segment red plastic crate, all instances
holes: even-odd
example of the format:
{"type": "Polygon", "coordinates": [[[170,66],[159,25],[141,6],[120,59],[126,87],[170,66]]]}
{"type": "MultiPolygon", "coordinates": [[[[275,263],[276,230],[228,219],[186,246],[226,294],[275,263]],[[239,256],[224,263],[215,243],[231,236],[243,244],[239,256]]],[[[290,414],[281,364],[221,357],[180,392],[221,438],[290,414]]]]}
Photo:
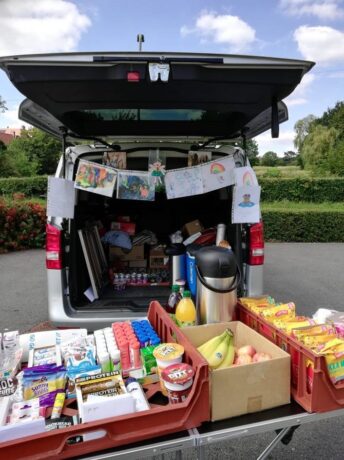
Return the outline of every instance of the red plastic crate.
{"type": "MultiPolygon", "coordinates": [[[[183,361],[193,366],[195,370],[194,382],[190,393],[184,402],[176,404],[161,405],[151,404],[151,410],[147,413],[137,413],[76,425],[68,428],[14,440],[0,444],[1,458],[8,460],[25,459],[29,460],[48,459],[61,459],[81,456],[89,453],[133,443],[160,436],[197,427],[203,422],[210,420],[209,383],[208,364],[201,356],[189,343],[165,311],[157,301],[152,301],[148,313],[148,319],[160,337],[165,342],[177,342],[184,346],[185,352],[183,361]],[[103,431],[104,437],[75,444],[68,444],[68,439],[88,433],[103,431]]],[[[154,394],[160,389],[160,383],[150,385],[147,396],[154,394]]]]}
{"type": "Polygon", "coordinates": [[[248,309],[239,302],[237,306],[237,313],[238,319],[246,324],[277,345],[291,355],[291,392],[293,399],[304,408],[307,412],[324,412],[332,410],[339,409],[344,407],[344,383],[340,384],[334,384],[331,380],[328,373],[325,357],[317,355],[296,340],[266,321],[261,317],[248,309]]]}

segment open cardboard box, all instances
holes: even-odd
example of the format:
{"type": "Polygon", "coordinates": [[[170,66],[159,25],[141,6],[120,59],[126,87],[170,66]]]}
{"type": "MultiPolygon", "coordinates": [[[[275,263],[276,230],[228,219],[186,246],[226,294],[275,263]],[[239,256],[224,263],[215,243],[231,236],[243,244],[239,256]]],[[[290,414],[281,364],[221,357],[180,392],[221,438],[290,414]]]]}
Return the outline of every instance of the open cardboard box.
{"type": "Polygon", "coordinates": [[[269,353],[273,358],[269,361],[254,363],[210,371],[211,411],[211,420],[213,421],[256,412],[290,403],[290,355],[285,352],[275,345],[244,324],[238,321],[233,322],[210,324],[192,327],[183,328],[183,332],[194,346],[198,347],[210,339],[220,334],[227,328],[231,329],[234,335],[235,346],[252,345],[259,352],[269,353]]]}

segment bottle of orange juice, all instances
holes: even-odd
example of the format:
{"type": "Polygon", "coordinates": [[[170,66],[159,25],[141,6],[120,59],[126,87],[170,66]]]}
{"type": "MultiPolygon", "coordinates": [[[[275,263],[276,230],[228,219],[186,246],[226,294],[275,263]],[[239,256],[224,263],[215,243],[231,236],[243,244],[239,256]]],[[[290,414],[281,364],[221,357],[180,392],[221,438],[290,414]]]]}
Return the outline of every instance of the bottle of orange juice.
{"type": "Polygon", "coordinates": [[[179,326],[181,327],[192,326],[196,325],[196,309],[194,303],[191,298],[191,294],[189,290],[185,290],[183,294],[183,298],[179,302],[176,309],[175,317],[179,326]]]}

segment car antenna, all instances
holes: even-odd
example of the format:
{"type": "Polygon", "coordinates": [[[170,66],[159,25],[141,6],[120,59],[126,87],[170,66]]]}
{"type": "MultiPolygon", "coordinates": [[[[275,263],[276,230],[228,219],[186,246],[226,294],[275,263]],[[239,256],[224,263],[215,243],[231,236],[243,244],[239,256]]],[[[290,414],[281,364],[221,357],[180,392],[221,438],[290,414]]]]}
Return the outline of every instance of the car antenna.
{"type": "Polygon", "coordinates": [[[137,37],[137,41],[139,44],[139,52],[142,52],[142,44],[145,40],[144,39],[144,35],[142,34],[138,34],[137,37]]]}

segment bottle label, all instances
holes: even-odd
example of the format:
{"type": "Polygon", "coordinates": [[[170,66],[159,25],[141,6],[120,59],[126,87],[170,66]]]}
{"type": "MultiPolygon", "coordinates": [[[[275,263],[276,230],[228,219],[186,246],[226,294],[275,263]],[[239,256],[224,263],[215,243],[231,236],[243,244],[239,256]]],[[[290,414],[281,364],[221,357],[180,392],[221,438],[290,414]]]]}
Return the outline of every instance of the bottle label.
{"type": "Polygon", "coordinates": [[[177,325],[181,328],[186,327],[194,326],[196,325],[196,321],[180,321],[176,319],[176,321],[177,325]]]}

